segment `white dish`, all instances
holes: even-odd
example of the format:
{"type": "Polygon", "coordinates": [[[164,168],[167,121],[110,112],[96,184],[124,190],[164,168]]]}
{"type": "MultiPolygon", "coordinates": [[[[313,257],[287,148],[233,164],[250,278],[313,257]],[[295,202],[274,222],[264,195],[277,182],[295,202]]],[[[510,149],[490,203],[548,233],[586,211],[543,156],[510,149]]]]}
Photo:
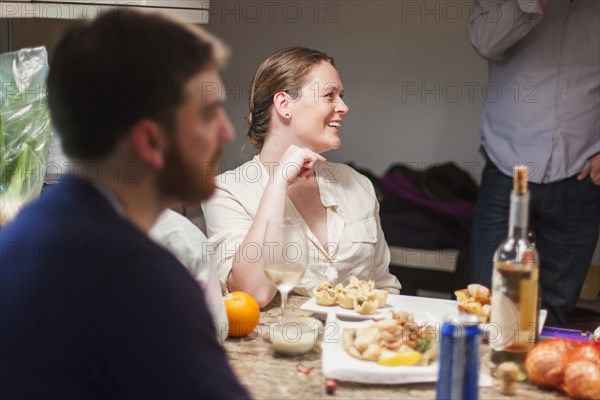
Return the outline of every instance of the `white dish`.
{"type": "Polygon", "coordinates": [[[364,320],[389,316],[392,309],[414,312],[415,317],[418,314],[423,315],[427,314],[435,316],[438,320],[443,321],[445,315],[457,312],[457,306],[455,301],[430,298],[388,294],[387,304],[382,308],[378,309],[376,313],[367,315],[360,314],[350,309],[346,309],[339,306],[322,306],[317,304],[313,296],[301,306],[302,310],[315,313],[324,317],[330,312],[334,311],[338,317],[357,320],[364,320]]]}
{"type": "MultiPolygon", "coordinates": [[[[352,310],[343,308],[339,306],[323,306],[316,304],[316,300],[313,296],[301,306],[302,310],[314,313],[323,317],[327,316],[329,312],[335,312],[338,317],[355,320],[365,320],[390,316],[391,310],[396,310],[409,311],[415,315],[430,315],[434,317],[439,321],[443,321],[445,316],[449,314],[456,314],[458,310],[456,301],[450,300],[390,294],[388,296],[387,303],[383,308],[378,309],[376,313],[367,315],[360,314],[352,310]]],[[[486,339],[495,332],[494,326],[489,324],[479,324],[482,330],[482,334],[486,339]]],[[[538,319],[539,323],[538,329],[540,334],[544,326],[547,316],[547,310],[540,310],[538,319]]]]}
{"type": "Polygon", "coordinates": [[[289,355],[300,355],[309,352],[318,341],[319,331],[319,327],[322,326],[321,322],[314,318],[304,317],[286,317],[286,319],[270,326],[269,335],[269,340],[275,350],[279,353],[289,355]]]}
{"type": "MultiPolygon", "coordinates": [[[[333,378],[343,381],[377,384],[401,384],[419,382],[435,382],[438,376],[439,362],[435,361],[430,366],[400,366],[392,367],[382,366],[372,362],[357,359],[352,357],[344,350],[341,340],[343,329],[368,326],[373,321],[341,321],[336,317],[335,312],[331,312],[327,318],[322,345],[322,367],[324,375],[329,378],[333,378]]],[[[441,324],[442,319],[437,318],[429,312],[424,312],[420,309],[411,309],[418,325],[424,322],[435,326],[441,324]]],[[[480,371],[480,386],[490,386],[492,382],[489,373],[483,367],[480,371]]]]}

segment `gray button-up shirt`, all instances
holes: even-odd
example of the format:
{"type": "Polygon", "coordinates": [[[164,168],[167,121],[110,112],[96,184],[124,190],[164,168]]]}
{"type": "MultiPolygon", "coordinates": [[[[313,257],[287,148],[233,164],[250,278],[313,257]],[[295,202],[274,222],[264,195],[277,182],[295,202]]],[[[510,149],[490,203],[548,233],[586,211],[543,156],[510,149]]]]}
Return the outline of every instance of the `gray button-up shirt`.
{"type": "Polygon", "coordinates": [[[531,182],[544,183],[556,181],[574,176],[585,167],[589,158],[600,151],[600,0],[551,0],[544,10],[536,0],[476,0],[469,25],[469,36],[476,51],[489,62],[489,80],[481,123],[482,144],[491,161],[505,174],[510,175],[516,163],[529,165],[531,182]]]}

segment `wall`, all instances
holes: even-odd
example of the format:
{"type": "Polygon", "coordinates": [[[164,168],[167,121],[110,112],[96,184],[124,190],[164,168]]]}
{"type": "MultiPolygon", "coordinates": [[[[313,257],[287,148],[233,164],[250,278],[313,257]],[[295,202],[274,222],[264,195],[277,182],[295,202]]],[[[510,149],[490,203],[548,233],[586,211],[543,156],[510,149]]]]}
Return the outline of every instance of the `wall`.
{"type": "Polygon", "coordinates": [[[245,142],[248,86],[258,65],[270,52],[286,46],[301,45],[322,50],[334,57],[346,90],[346,97],[350,110],[342,128],[342,148],[325,156],[334,161],[352,161],[381,175],[389,165],[396,162],[408,162],[420,167],[451,160],[469,168],[480,164],[473,176],[478,179],[482,161],[478,153],[478,120],[483,101],[482,88],[486,81],[486,65],[471,48],[467,35],[468,9],[463,2],[363,1],[302,1],[248,2],[232,1],[212,2],[208,28],[226,41],[233,51],[230,65],[224,76],[229,95],[227,107],[237,130],[237,140],[225,153],[226,169],[250,158],[251,151],[240,152],[245,142]],[[469,96],[469,84],[473,93],[469,96]]]}
{"type": "Polygon", "coordinates": [[[71,26],[77,22],[66,20],[50,20],[28,19],[11,19],[12,42],[11,45],[13,51],[23,48],[28,47],[46,46],[49,55],[52,55],[55,47],[62,34],[71,26]]]}

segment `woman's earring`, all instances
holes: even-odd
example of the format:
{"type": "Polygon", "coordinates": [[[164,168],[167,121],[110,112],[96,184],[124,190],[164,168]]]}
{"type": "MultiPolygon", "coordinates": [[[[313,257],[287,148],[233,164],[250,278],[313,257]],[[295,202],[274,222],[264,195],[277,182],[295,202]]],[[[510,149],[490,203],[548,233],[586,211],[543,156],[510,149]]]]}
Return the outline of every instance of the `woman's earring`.
{"type": "Polygon", "coordinates": [[[284,117],[286,118],[290,118],[290,116],[291,116],[289,112],[285,112],[284,117]]]}

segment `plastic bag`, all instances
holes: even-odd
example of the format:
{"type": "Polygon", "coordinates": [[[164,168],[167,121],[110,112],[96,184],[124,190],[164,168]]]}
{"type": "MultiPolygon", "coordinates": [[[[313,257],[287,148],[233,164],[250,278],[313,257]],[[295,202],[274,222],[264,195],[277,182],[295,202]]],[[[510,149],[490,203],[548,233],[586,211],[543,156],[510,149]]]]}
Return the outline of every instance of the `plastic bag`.
{"type": "Polygon", "coordinates": [[[49,69],[46,49],[41,47],[0,54],[0,225],[4,225],[14,218],[23,205],[39,195],[44,181],[44,172],[52,137],[52,131],[45,84],[49,69]]]}

